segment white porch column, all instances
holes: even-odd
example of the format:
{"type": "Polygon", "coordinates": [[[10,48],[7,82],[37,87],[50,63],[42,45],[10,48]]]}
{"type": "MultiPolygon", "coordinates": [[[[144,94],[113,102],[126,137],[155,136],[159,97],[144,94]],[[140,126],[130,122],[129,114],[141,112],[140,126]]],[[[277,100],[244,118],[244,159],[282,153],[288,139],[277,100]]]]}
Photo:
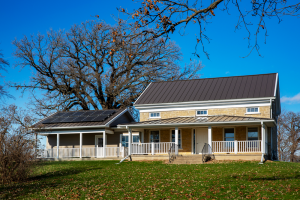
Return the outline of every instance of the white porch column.
{"type": "Polygon", "coordinates": [[[82,133],[80,133],[80,158],[82,158],[82,133]]]}
{"type": "Polygon", "coordinates": [[[208,129],[208,143],[212,149],[212,133],[211,126],[209,126],[208,129]]]}
{"type": "Polygon", "coordinates": [[[103,135],[103,157],[106,157],[106,133],[104,130],[103,135]]]}
{"type": "Polygon", "coordinates": [[[175,127],[175,154],[178,155],[178,127],[175,127]]]}
{"type": "Polygon", "coordinates": [[[264,155],[265,151],[265,124],[264,126],[263,122],[261,122],[261,151],[264,155]]]}
{"type": "Polygon", "coordinates": [[[128,141],[128,155],[131,155],[132,151],[132,132],[131,128],[128,128],[128,136],[129,134],[128,141]]]}
{"type": "Polygon", "coordinates": [[[61,135],[57,134],[57,158],[59,158],[59,142],[60,136],[61,135]]]}

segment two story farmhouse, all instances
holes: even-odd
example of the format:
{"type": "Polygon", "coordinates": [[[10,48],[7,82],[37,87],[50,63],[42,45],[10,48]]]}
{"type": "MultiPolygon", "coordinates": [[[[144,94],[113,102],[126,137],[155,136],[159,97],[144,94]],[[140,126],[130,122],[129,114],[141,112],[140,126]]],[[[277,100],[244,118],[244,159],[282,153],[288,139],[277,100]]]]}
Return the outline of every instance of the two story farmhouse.
{"type": "MultiPolygon", "coordinates": [[[[150,83],[134,104],[134,107],[140,111],[140,121],[136,123],[127,109],[116,110],[101,120],[89,116],[85,121],[69,116],[69,120],[62,118],[53,121],[53,116],[38,123],[41,127],[40,134],[47,136],[47,156],[59,157],[59,154],[64,155],[63,151],[71,151],[65,149],[75,149],[73,154],[79,157],[89,156],[102,157],[110,156],[108,148],[118,148],[113,150],[124,157],[126,150],[129,155],[144,155],[144,157],[158,155],[166,155],[174,144],[177,154],[186,155],[201,154],[205,144],[209,145],[213,153],[221,158],[257,160],[262,154],[271,158],[275,158],[277,154],[277,118],[281,111],[278,73],[269,74],[188,80],[158,82],[150,83]],[[87,151],[92,152],[87,155],[87,151]]],[[[83,112],[101,113],[107,111],[78,111],[73,113],[83,112]]]]}

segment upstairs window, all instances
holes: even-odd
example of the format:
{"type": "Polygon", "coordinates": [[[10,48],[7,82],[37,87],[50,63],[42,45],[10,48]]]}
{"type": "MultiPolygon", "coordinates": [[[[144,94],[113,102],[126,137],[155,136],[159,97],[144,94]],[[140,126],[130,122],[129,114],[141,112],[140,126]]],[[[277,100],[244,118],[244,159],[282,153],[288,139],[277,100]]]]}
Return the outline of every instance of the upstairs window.
{"type": "Polygon", "coordinates": [[[160,118],[160,113],[158,112],[153,113],[155,112],[149,114],[150,119],[151,118],[160,118]]]}
{"type": "Polygon", "coordinates": [[[258,113],[259,111],[258,107],[251,107],[253,108],[248,108],[246,109],[246,113],[258,113]]]}
{"type": "Polygon", "coordinates": [[[208,111],[206,110],[200,110],[196,111],[196,113],[197,116],[207,115],[208,113],[208,111]]]}

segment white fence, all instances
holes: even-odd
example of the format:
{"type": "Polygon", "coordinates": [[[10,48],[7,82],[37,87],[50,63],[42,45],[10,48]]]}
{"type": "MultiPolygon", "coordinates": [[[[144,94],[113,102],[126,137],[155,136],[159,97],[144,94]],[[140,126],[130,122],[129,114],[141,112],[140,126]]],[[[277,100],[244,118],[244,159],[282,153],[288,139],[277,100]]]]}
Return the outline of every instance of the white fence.
{"type": "Polygon", "coordinates": [[[133,143],[132,146],[132,154],[153,154],[151,155],[158,154],[168,154],[169,149],[170,149],[172,144],[176,144],[173,142],[160,142],[158,143],[133,143]]]}
{"type": "Polygon", "coordinates": [[[261,142],[260,140],[256,140],[250,141],[250,140],[248,141],[213,141],[212,144],[212,151],[215,153],[256,153],[261,152],[261,142]]]}
{"type": "MultiPolygon", "coordinates": [[[[94,147],[92,148],[82,148],[82,152],[81,153],[82,157],[95,157],[99,158],[108,157],[125,157],[127,154],[127,148],[123,147],[105,147],[105,157],[104,154],[104,148],[102,147],[94,147]]],[[[73,158],[80,157],[80,148],[59,148],[59,158],[73,158]]],[[[39,158],[57,158],[57,149],[42,149],[44,150],[39,150],[39,158]]]]}

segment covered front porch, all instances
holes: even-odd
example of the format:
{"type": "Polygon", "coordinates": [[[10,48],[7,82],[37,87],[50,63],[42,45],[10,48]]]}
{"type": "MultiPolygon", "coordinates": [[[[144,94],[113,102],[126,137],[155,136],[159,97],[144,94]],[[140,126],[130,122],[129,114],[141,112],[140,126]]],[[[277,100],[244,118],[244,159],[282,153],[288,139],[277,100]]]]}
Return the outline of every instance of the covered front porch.
{"type": "Polygon", "coordinates": [[[236,154],[247,155],[268,155],[273,147],[272,140],[274,121],[270,119],[230,116],[208,116],[203,119],[188,117],[183,117],[175,119],[165,119],[134,123],[120,126],[126,126],[130,138],[132,138],[132,131],[140,131],[143,139],[141,142],[134,142],[130,139],[128,147],[128,154],[133,155],[154,155],[167,154],[173,151],[177,155],[181,154],[182,155],[201,154],[208,149],[204,149],[205,144],[208,144],[211,152],[215,154],[232,155],[236,154]]]}

